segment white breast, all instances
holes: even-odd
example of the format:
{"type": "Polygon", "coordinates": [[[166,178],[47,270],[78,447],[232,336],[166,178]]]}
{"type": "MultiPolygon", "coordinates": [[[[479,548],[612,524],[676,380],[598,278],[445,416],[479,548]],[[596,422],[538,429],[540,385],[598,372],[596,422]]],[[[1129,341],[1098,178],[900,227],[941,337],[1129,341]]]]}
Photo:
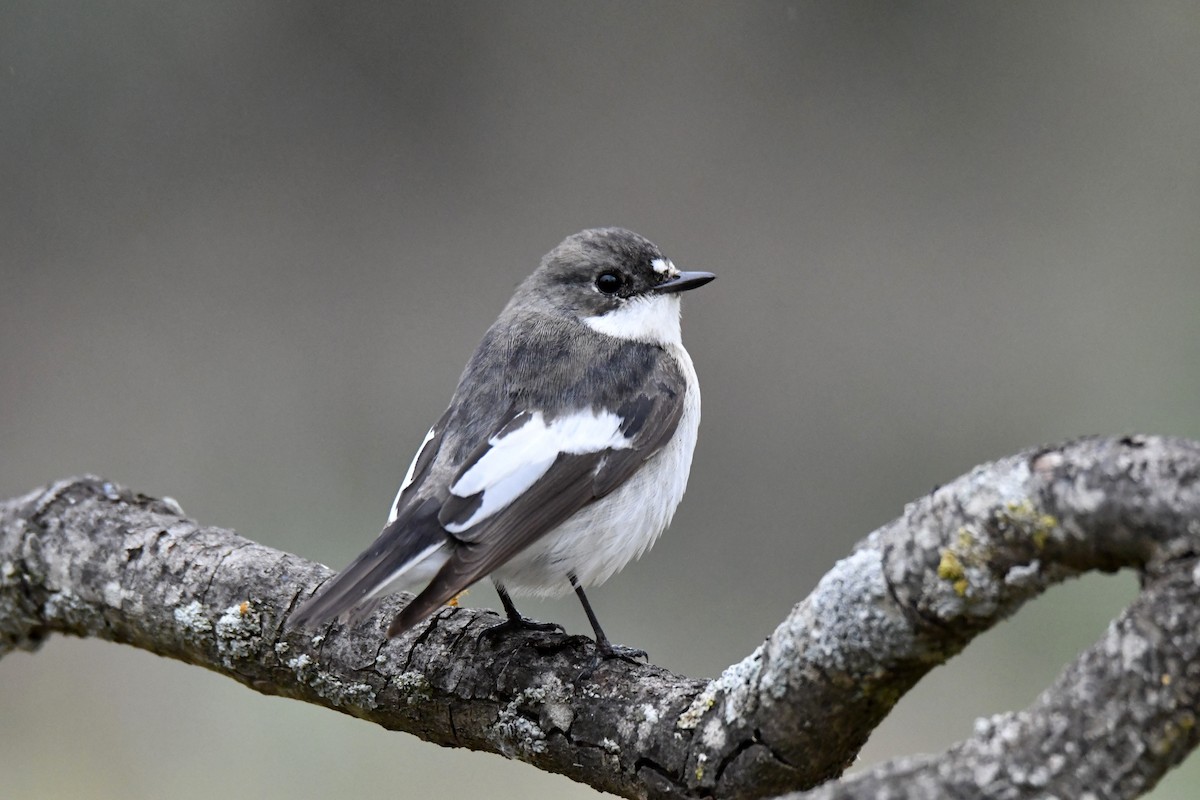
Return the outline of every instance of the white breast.
{"type": "Polygon", "coordinates": [[[697,379],[691,359],[682,345],[671,343],[666,348],[678,361],[688,387],[678,428],[668,444],[656,454],[621,487],[601,500],[584,508],[494,572],[493,576],[514,593],[543,596],[563,594],[571,590],[569,575],[574,574],[583,586],[602,583],[649,548],[668,525],[685,492],[698,430],[701,403],[697,379]]]}

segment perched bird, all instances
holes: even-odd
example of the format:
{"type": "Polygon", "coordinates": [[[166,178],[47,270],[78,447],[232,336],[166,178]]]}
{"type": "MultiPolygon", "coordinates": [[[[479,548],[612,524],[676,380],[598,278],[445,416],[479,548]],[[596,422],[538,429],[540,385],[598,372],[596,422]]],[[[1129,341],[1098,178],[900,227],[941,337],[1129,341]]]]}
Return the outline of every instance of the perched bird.
{"type": "Polygon", "coordinates": [[[594,630],[602,657],[644,655],[643,651],[613,646],[600,628],[583,588],[603,582],[650,547],[669,523],[686,488],[700,416],[699,382],[680,334],[680,293],[704,285],[716,277],[708,272],[681,272],[648,239],[622,228],[589,229],[567,238],[544,257],[539,267],[520,285],[467,364],[447,410],[426,435],[400,487],[384,529],[372,545],[293,612],[292,624],[305,627],[341,615],[361,617],[386,593],[421,589],[388,627],[388,637],[399,636],[482,577],[491,576],[508,617],[497,629],[559,627],[535,623],[519,615],[508,593],[549,596],[576,590],[594,630]]]}

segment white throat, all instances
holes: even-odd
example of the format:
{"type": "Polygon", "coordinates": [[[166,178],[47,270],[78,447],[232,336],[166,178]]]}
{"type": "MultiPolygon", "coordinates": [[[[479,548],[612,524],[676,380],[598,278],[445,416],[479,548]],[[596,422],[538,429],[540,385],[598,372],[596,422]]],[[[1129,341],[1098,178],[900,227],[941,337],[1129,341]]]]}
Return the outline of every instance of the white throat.
{"type": "Polygon", "coordinates": [[[583,318],[583,322],[595,331],[619,338],[662,345],[681,345],[680,313],[681,307],[680,298],[675,294],[645,295],[632,298],[619,307],[602,315],[583,318]]]}

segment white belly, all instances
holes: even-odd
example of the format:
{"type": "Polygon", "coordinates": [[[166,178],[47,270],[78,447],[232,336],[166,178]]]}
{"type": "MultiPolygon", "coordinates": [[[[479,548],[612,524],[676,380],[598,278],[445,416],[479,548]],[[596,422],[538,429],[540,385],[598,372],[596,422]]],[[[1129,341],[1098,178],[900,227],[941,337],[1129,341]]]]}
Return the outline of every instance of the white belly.
{"type": "Polygon", "coordinates": [[[584,508],[493,572],[493,577],[515,594],[550,596],[571,592],[569,576],[574,574],[583,586],[602,583],[649,548],[668,525],[685,492],[700,420],[700,395],[692,361],[682,346],[672,345],[668,348],[677,359],[689,386],[678,428],[668,444],[656,454],[622,486],[601,500],[584,508]]]}

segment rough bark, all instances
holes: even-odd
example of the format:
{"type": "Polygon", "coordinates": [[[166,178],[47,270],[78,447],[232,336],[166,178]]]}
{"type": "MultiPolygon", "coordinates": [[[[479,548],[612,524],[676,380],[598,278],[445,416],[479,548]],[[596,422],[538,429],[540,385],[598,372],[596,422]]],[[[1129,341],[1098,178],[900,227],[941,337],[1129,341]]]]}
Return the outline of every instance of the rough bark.
{"type": "Polygon", "coordinates": [[[0,656],[14,648],[33,649],[52,632],[123,642],[226,674],[257,690],[321,704],[434,742],[500,753],[623,796],[757,798],[822,785],[805,797],[931,797],[1138,796],[1196,746],[1200,680],[1200,443],[1175,439],[1128,437],[1083,440],[1027,452],[983,466],[907,506],[903,516],[869,535],[797,605],[764,644],[713,681],[689,679],[652,666],[610,660],[592,671],[594,649],[583,638],[543,632],[491,640],[478,634],[497,620],[491,612],[447,608],[394,643],[381,636],[395,602],[353,629],[333,624],[315,635],[286,628],[290,609],[330,574],[326,568],[187,519],[172,501],[148,498],[95,478],[72,479],[0,505],[0,656]],[[1144,585],[1136,601],[1029,709],[979,722],[973,737],[934,757],[898,760],[846,780],[833,780],[854,757],[872,729],[919,678],[1049,585],[1088,570],[1139,569],[1144,585]]]}

